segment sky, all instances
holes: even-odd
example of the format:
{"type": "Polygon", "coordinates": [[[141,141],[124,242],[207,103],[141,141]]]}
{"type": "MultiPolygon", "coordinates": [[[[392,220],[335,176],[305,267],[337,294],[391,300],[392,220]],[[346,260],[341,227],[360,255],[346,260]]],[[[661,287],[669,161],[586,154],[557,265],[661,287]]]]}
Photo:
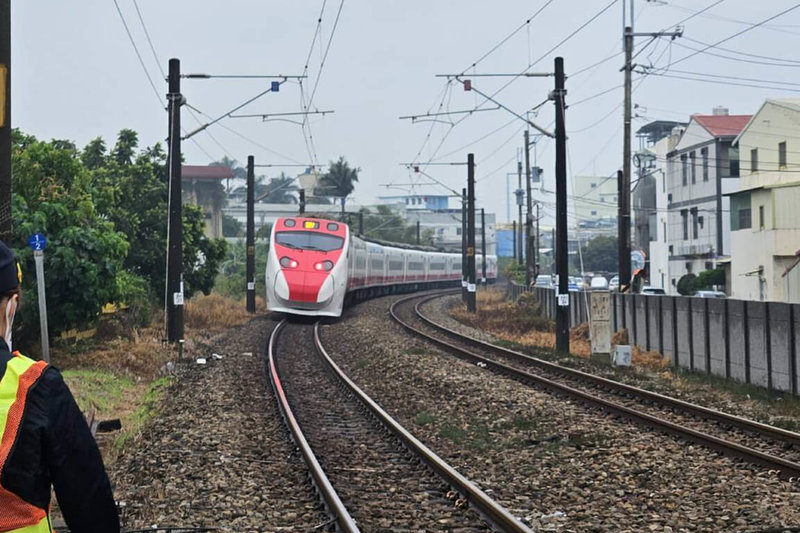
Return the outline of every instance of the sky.
{"type": "MultiPolygon", "coordinates": [[[[257,169],[269,177],[300,172],[300,165],[326,165],[342,156],[362,171],[348,208],[374,204],[380,195],[449,194],[466,186],[466,154],[475,153],[477,206],[496,213],[499,222],[508,221],[508,190],[515,190],[525,122],[519,116],[536,107],[529,119],[552,132],[555,106],[547,100],[553,77],[477,76],[473,74],[552,73],[555,56],[565,58],[568,175],[611,176],[622,166],[623,95],[622,48],[623,3],[629,11],[631,0],[261,0],[71,0],[18,0],[12,3],[12,125],[43,139],[70,139],[80,147],[99,135],[111,147],[120,128],[137,130],[142,148],[165,140],[167,129],[165,72],[170,58],[180,58],[182,73],[307,76],[301,84],[293,78],[236,112],[240,114],[295,113],[307,109],[334,113],[308,116],[307,123],[227,117],[182,143],[186,163],[204,165],[227,156],[244,164],[251,154],[259,165],[295,165],[257,169]],[[458,74],[508,109],[498,107],[444,74],[458,74]],[[452,114],[416,121],[399,117],[447,112],[452,114]],[[416,163],[423,172],[414,174],[407,163],[416,163]]],[[[636,68],[650,68],[651,75],[634,74],[634,130],[653,120],[687,121],[692,113],[710,114],[713,106],[726,106],[732,114],[753,114],[766,98],[799,97],[800,4],[783,0],[632,0],[636,32],[671,31],[686,18],[681,39],[635,37],[636,68]]],[[[183,107],[182,123],[187,132],[228,113],[269,86],[269,79],[182,79],[182,92],[195,111],[183,107]]],[[[534,134],[531,160],[544,170],[543,190],[535,194],[546,220],[554,215],[554,142],[534,134]]],[[[511,218],[517,209],[510,199],[511,218]]]]}

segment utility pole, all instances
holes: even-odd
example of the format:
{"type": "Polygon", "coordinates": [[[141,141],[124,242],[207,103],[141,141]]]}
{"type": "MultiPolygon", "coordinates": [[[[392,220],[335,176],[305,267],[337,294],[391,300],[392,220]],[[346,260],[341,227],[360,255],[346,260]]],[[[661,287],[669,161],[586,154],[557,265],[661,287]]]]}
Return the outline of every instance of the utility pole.
{"type": "Polygon", "coordinates": [[[421,244],[420,223],[420,220],[416,220],[416,244],[419,245],[421,244]]]}
{"type": "Polygon", "coordinates": [[[359,235],[363,235],[364,233],[364,213],[360,211],[359,210],[358,217],[358,231],[359,235]]]}
{"type": "Polygon", "coordinates": [[[474,154],[469,153],[467,162],[468,170],[468,204],[467,208],[468,214],[467,218],[468,224],[467,230],[468,234],[467,252],[468,270],[467,303],[467,310],[471,312],[476,312],[476,282],[475,278],[476,274],[475,253],[475,195],[474,154]]]}
{"type": "Polygon", "coordinates": [[[481,282],[484,286],[486,283],[487,270],[486,257],[486,243],[485,220],[485,212],[484,208],[481,208],[481,217],[482,257],[482,275],[481,282]]]}
{"type": "Polygon", "coordinates": [[[631,259],[630,240],[630,190],[625,188],[626,184],[624,177],[624,171],[618,171],[618,197],[619,201],[618,212],[618,263],[619,291],[624,293],[627,289],[631,279],[631,270],[630,263],[631,259]]]}
{"type": "Polygon", "coordinates": [[[618,174],[618,264],[619,287],[620,293],[628,290],[631,280],[631,246],[630,241],[631,205],[631,115],[632,71],[634,67],[632,63],[634,41],[634,37],[641,36],[656,38],[667,36],[673,39],[682,36],[683,32],[680,27],[670,32],[656,32],[634,33],[633,29],[634,19],[634,0],[630,0],[630,16],[626,19],[625,0],[623,0],[623,45],[625,57],[624,72],[624,104],[623,159],[622,172],[618,174]]]}
{"type": "Polygon", "coordinates": [[[305,212],[306,203],[305,194],[305,190],[301,188],[299,191],[299,214],[304,214],[305,212]]]}
{"type": "Polygon", "coordinates": [[[247,161],[247,191],[246,214],[246,310],[250,313],[255,313],[255,260],[254,237],[255,232],[254,227],[254,156],[250,155],[247,161]]]}
{"type": "Polygon", "coordinates": [[[11,50],[10,0],[0,0],[0,240],[10,245],[12,236],[11,199],[11,72],[10,66],[11,50]]]}
{"type": "Polygon", "coordinates": [[[462,254],[462,302],[466,304],[467,296],[466,297],[467,289],[467,209],[467,188],[462,188],[462,254]]]}
{"type": "Polygon", "coordinates": [[[556,220],[557,244],[556,267],[558,278],[556,320],[556,352],[564,354],[569,353],[569,304],[568,281],[568,245],[567,222],[567,184],[566,151],[565,110],[564,66],[562,57],[555,57],[555,88],[554,92],[555,108],[556,161],[555,166],[556,188],[556,220]]]}
{"type": "Polygon", "coordinates": [[[513,222],[512,220],[513,242],[513,256],[515,261],[519,260],[518,259],[517,250],[517,224],[515,219],[513,222]]]}
{"type": "Polygon", "coordinates": [[[623,163],[621,184],[618,185],[619,192],[618,197],[618,241],[619,257],[618,274],[620,283],[619,288],[620,292],[627,290],[631,277],[630,252],[630,209],[631,159],[631,84],[633,41],[633,32],[631,26],[626,26],[624,32],[625,63],[624,70],[624,100],[623,163]]]}
{"type": "Polygon", "coordinates": [[[530,287],[533,280],[534,261],[533,248],[531,244],[533,216],[532,209],[532,200],[530,166],[530,152],[529,131],[526,129],[524,133],[525,159],[525,165],[527,206],[525,230],[525,236],[526,282],[526,286],[530,287]]]}
{"type": "Polygon", "coordinates": [[[519,223],[517,228],[518,232],[517,239],[519,256],[518,254],[518,264],[522,265],[524,258],[524,248],[522,243],[523,225],[523,196],[524,192],[522,188],[522,161],[518,161],[518,188],[516,192],[518,208],[518,217],[519,223]]]}
{"type": "Polygon", "coordinates": [[[536,275],[538,276],[540,269],[540,250],[541,246],[540,221],[540,214],[539,210],[540,206],[539,202],[537,202],[536,207],[536,238],[535,242],[536,246],[535,254],[536,260],[536,275]]]}
{"type": "Polygon", "coordinates": [[[181,180],[182,174],[181,135],[180,110],[183,98],[180,90],[180,59],[173,58],[169,60],[168,93],[169,137],[169,201],[167,275],[167,341],[179,343],[179,352],[182,357],[183,349],[184,323],[183,316],[184,295],[183,284],[183,249],[181,180]]]}

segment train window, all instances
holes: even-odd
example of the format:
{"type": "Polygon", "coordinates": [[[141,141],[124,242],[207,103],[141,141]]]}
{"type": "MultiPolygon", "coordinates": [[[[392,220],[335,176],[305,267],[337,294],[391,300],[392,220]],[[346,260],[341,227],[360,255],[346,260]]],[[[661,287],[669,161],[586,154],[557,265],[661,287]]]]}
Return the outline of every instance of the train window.
{"type": "Polygon", "coordinates": [[[341,249],[344,243],[344,239],[337,236],[327,234],[302,231],[293,231],[289,232],[277,232],[275,236],[275,243],[289,248],[320,251],[327,252],[341,249]]]}
{"type": "Polygon", "coordinates": [[[370,264],[372,269],[383,269],[383,261],[379,259],[373,259],[370,264]]]}
{"type": "Polygon", "coordinates": [[[288,219],[284,220],[284,226],[287,227],[293,227],[296,225],[296,221],[292,219],[288,219]]]}
{"type": "Polygon", "coordinates": [[[442,263],[431,263],[430,265],[430,269],[433,270],[443,270],[445,269],[445,265],[442,263]]]}
{"type": "Polygon", "coordinates": [[[329,231],[338,231],[339,227],[340,226],[336,223],[328,223],[327,226],[326,226],[329,231]]]}
{"type": "Polygon", "coordinates": [[[390,261],[389,264],[389,269],[393,271],[398,271],[403,269],[403,262],[401,261],[390,261]]]}

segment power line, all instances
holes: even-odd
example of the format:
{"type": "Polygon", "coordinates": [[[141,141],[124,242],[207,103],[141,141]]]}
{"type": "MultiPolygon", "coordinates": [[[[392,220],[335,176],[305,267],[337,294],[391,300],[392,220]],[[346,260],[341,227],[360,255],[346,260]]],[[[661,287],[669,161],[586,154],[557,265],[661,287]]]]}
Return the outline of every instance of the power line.
{"type": "Polygon", "coordinates": [[[131,33],[128,25],[120,8],[117,0],[113,0],[131,44],[132,45],[136,55],[153,91],[157,98],[160,107],[164,110],[164,105],[161,96],[154,83],[148,71],[141,55],[136,45],[131,33]]]}
{"type": "Polygon", "coordinates": [[[529,28],[532,21],[546,8],[555,0],[548,0],[545,4],[536,11],[514,30],[478,59],[460,73],[464,76],[468,70],[475,67],[487,57],[493,53],[525,27],[529,28]]]}
{"type": "MultiPolygon", "coordinates": [[[[715,47],[719,50],[743,56],[782,62],[789,63],[796,65],[800,65],[800,61],[791,59],[786,59],[743,52],[727,48],[719,47],[715,47]]],[[[708,46],[708,43],[707,43],[694,39],[684,36],[683,38],[691,42],[699,44],[699,45],[708,46]]]]}
{"type": "Polygon", "coordinates": [[[675,61],[667,65],[666,69],[717,46],[732,39],[759,27],[770,21],[786,14],[800,7],[799,3],[775,15],[769,17],[757,23],[755,23],[744,29],[705,47],[698,51],[678,59],[675,61]]]}
{"type": "Polygon", "coordinates": [[[706,55],[740,63],[753,64],[766,66],[789,67],[793,68],[799,66],[794,64],[763,61],[730,56],[711,52],[707,50],[703,51],[697,48],[681,43],[674,43],[678,46],[685,49],[699,53],[701,52],[706,55]]]}
{"type": "Polygon", "coordinates": [[[650,72],[651,74],[662,77],[689,81],[693,81],[724,85],[727,86],[735,86],[766,89],[778,90],[790,92],[800,92],[800,89],[795,89],[788,87],[780,87],[746,83],[738,83],[730,81],[724,81],[694,77],[674,75],[668,73],[650,72]]]}
{"type": "Polygon", "coordinates": [[[160,72],[163,79],[166,79],[167,77],[158,59],[156,52],[140,10],[138,4],[137,0],[132,0],[140,22],[152,53],[156,64],[160,72]]]}

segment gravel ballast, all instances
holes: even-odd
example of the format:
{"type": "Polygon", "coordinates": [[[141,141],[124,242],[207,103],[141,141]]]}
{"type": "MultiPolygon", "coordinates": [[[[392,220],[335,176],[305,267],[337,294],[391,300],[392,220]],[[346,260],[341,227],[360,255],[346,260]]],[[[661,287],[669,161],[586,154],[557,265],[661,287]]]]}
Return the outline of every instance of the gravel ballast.
{"type": "Polygon", "coordinates": [[[510,510],[541,531],[757,531],[771,527],[800,524],[798,485],[781,481],[772,473],[727,459],[705,449],[612,418],[600,412],[541,392],[440,353],[421,341],[414,340],[388,318],[389,297],[368,302],[347,311],[342,321],[323,327],[322,339],[332,356],[364,390],[433,449],[510,510]]]}
{"type": "Polygon", "coordinates": [[[297,531],[310,530],[328,521],[307,478],[307,469],[289,438],[268,385],[263,378],[263,352],[273,323],[265,318],[255,318],[244,326],[233,329],[216,338],[202,352],[186,354],[192,359],[175,364],[175,378],[167,390],[158,415],[126,449],[124,455],[108,469],[117,499],[124,502],[124,528],[131,529],[162,525],[219,527],[227,531],[297,531]],[[199,357],[206,358],[206,365],[195,362],[199,357]]]}

